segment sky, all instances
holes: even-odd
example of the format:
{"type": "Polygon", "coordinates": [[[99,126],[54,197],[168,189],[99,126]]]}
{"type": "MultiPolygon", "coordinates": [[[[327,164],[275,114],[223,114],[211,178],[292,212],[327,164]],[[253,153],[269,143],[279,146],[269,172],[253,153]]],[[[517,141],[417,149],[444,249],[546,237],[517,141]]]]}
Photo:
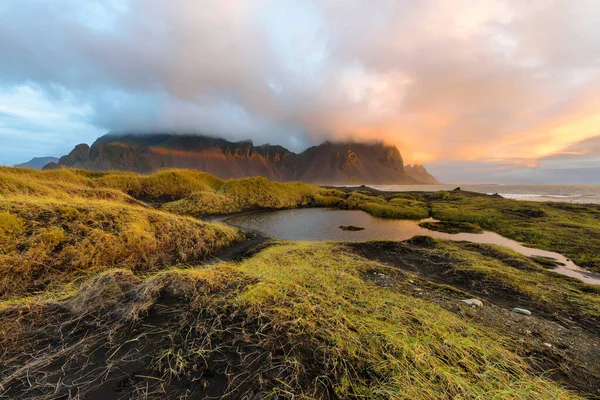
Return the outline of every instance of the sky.
{"type": "Polygon", "coordinates": [[[303,0],[1,0],[0,9],[0,164],[12,165],[37,156],[66,155],[77,143],[89,143],[109,131],[202,133],[234,140],[252,139],[256,144],[273,143],[298,151],[326,140],[382,140],[398,147],[407,163],[423,163],[441,181],[470,183],[600,183],[600,0],[303,0]]]}

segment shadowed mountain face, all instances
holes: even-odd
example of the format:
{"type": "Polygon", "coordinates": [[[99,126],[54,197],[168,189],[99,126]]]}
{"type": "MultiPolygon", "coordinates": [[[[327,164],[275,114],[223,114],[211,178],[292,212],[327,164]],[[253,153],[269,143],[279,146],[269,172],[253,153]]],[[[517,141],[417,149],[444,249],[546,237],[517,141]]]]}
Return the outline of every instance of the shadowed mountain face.
{"type": "Polygon", "coordinates": [[[80,144],[68,155],[61,157],[58,163],[47,165],[47,169],[61,167],[81,168],[98,171],[122,170],[146,173],[166,168],[186,168],[204,171],[224,179],[252,176],[263,176],[271,180],[282,181],[298,180],[307,182],[348,184],[357,183],[405,183],[436,182],[421,165],[405,169],[402,157],[397,148],[379,143],[336,143],[326,142],[297,154],[277,145],[254,146],[251,141],[232,142],[222,139],[192,135],[158,134],[146,135],[124,134],[108,134],[101,137],[91,146],[80,144]],[[413,177],[413,171],[419,172],[413,177]]]}

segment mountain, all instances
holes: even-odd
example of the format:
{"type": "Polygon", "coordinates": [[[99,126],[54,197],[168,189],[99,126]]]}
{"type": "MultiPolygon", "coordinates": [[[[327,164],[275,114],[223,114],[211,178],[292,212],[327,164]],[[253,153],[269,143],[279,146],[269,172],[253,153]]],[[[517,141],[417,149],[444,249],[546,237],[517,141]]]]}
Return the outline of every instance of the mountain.
{"type": "Polygon", "coordinates": [[[57,163],[60,159],[56,157],[35,157],[33,158],[27,162],[15,165],[15,167],[22,168],[41,169],[46,165],[50,163],[57,163]]]}
{"type": "Polygon", "coordinates": [[[280,181],[298,180],[307,182],[348,184],[365,183],[420,183],[418,176],[437,182],[422,166],[408,167],[406,173],[401,154],[396,147],[378,143],[338,143],[326,142],[308,149],[301,153],[294,153],[281,146],[275,145],[256,146],[250,141],[231,142],[223,139],[196,135],[154,134],[119,134],[109,133],[96,140],[92,145],[78,144],[72,152],[62,158],[56,163],[48,165],[46,169],[63,167],[80,168],[97,171],[122,170],[147,173],[166,168],[186,168],[204,171],[224,179],[252,176],[263,176],[271,180],[280,181]]]}
{"type": "Polygon", "coordinates": [[[421,182],[429,184],[439,184],[439,181],[428,172],[423,165],[417,164],[409,165],[404,165],[404,170],[406,175],[411,177],[421,182]]]}

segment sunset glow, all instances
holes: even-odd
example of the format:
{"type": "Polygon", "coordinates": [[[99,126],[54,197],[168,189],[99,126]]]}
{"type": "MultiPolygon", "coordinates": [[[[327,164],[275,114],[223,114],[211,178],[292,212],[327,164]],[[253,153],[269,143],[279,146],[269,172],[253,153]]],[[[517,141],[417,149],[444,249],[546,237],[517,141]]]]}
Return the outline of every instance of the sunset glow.
{"type": "Polygon", "coordinates": [[[193,132],[216,135],[233,140],[252,138],[257,144],[271,142],[299,150],[326,140],[382,140],[397,145],[407,162],[432,163],[440,168],[449,163],[470,161],[493,166],[497,160],[514,160],[515,168],[538,168],[540,158],[566,153],[569,146],[600,135],[600,45],[600,3],[594,0],[486,1],[454,0],[400,1],[222,1],[89,1],[64,0],[55,2],[4,2],[1,7],[0,48],[0,138],[11,145],[0,150],[0,163],[11,164],[35,155],[62,155],[79,142],[91,142],[100,134],[111,130],[193,132]]]}

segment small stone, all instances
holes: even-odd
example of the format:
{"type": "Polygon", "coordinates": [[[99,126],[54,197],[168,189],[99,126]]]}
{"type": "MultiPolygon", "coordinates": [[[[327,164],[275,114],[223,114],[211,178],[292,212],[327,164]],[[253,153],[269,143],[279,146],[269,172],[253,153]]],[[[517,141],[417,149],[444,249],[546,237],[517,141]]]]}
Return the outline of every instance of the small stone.
{"type": "Polygon", "coordinates": [[[518,313],[524,315],[530,316],[532,314],[531,311],[527,310],[528,309],[518,308],[516,307],[512,309],[513,312],[518,313]]]}
{"type": "Polygon", "coordinates": [[[532,333],[532,331],[530,330],[525,330],[524,333],[528,335],[531,335],[532,333]]]}
{"type": "Polygon", "coordinates": [[[461,302],[465,303],[472,306],[481,307],[483,306],[483,303],[479,300],[474,298],[472,299],[461,300],[461,302]]]}
{"type": "Polygon", "coordinates": [[[418,292],[421,292],[423,290],[419,288],[414,288],[412,289],[418,292]]]}
{"type": "Polygon", "coordinates": [[[409,280],[408,281],[410,284],[414,284],[414,281],[413,280],[409,280]]]}
{"type": "Polygon", "coordinates": [[[544,346],[548,348],[552,348],[553,347],[552,344],[546,342],[542,344],[544,345],[544,346]]]}

